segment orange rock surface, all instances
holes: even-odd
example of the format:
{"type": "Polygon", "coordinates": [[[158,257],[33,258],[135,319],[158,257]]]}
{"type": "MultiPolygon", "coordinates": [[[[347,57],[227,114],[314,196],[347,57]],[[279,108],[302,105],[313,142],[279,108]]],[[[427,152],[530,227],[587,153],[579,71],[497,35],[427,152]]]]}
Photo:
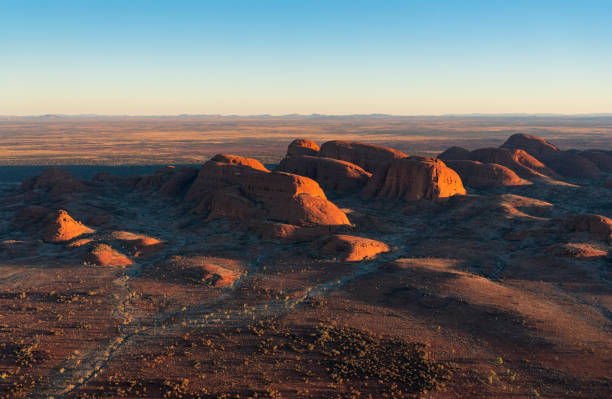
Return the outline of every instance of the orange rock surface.
{"type": "Polygon", "coordinates": [[[92,263],[99,266],[110,267],[126,267],[132,265],[133,263],[128,257],[122,254],[106,244],[97,244],[91,251],[88,256],[87,260],[92,263]]]}
{"type": "Polygon", "coordinates": [[[335,191],[339,194],[348,194],[360,190],[367,182],[372,175],[355,164],[331,158],[308,156],[288,156],[281,161],[276,170],[300,175],[308,177],[318,182],[320,186],[327,190],[331,190],[335,191]]]}
{"type": "Polygon", "coordinates": [[[459,175],[453,170],[445,165],[443,161],[436,158],[426,157],[411,157],[394,160],[387,169],[383,169],[374,174],[362,192],[362,198],[367,199],[375,198],[380,199],[394,199],[408,201],[423,199],[436,200],[466,193],[459,175]]]}
{"type": "Polygon", "coordinates": [[[337,159],[349,162],[357,165],[369,172],[373,173],[378,170],[386,167],[389,163],[395,159],[407,157],[407,155],[397,150],[382,146],[371,144],[357,142],[339,141],[329,141],[323,144],[319,152],[319,156],[324,157],[337,159]]]}
{"type": "Polygon", "coordinates": [[[80,222],[75,220],[64,210],[59,210],[47,223],[43,233],[43,240],[52,243],[56,243],[68,241],[83,234],[93,233],[95,231],[87,227],[80,222]]]}
{"type": "Polygon", "coordinates": [[[318,145],[312,140],[306,139],[296,139],[289,144],[287,151],[287,156],[300,156],[304,155],[311,156],[316,156],[320,149],[318,145]]]}
{"type": "Polygon", "coordinates": [[[255,168],[250,165],[226,163],[210,160],[203,165],[197,177],[186,196],[186,201],[199,203],[195,210],[200,213],[209,213],[214,217],[236,217],[242,219],[248,219],[254,217],[278,221],[284,223],[300,225],[343,225],[349,223],[346,215],[327,199],[322,189],[314,180],[301,176],[280,172],[271,172],[255,168]]]}
{"type": "Polygon", "coordinates": [[[446,165],[458,173],[464,185],[478,189],[491,187],[519,185],[528,184],[528,182],[522,179],[512,170],[504,166],[492,163],[482,163],[477,161],[463,160],[451,160],[445,161],[446,165]]]}
{"type": "Polygon", "coordinates": [[[378,254],[391,251],[389,246],[383,242],[362,237],[347,235],[332,235],[323,245],[320,249],[321,254],[327,256],[339,256],[345,261],[352,262],[356,262],[376,257],[378,254]]]}

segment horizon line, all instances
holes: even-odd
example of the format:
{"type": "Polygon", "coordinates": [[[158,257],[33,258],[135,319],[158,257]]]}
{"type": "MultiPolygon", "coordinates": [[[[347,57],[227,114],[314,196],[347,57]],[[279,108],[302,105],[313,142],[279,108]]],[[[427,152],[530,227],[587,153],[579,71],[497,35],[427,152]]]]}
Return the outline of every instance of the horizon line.
{"type": "Polygon", "coordinates": [[[213,117],[240,118],[259,118],[318,117],[396,117],[404,118],[417,117],[515,117],[519,116],[528,117],[552,117],[556,116],[567,117],[612,117],[612,112],[574,113],[534,113],[520,112],[498,113],[475,113],[455,113],[433,114],[396,114],[374,113],[338,114],[323,114],[319,113],[303,114],[298,113],[282,114],[221,114],[217,113],[213,114],[191,114],[187,113],[175,114],[97,114],[93,113],[79,114],[50,113],[44,114],[25,114],[21,115],[9,114],[0,114],[0,118],[83,118],[106,117],[117,117],[136,118],[140,117],[153,118],[213,117]]]}

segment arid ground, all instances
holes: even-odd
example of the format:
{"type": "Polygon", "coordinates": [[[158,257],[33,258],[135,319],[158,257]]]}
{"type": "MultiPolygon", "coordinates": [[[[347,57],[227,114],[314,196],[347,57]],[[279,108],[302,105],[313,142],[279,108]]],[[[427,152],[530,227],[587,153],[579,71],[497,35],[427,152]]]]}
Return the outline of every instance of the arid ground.
{"type": "Polygon", "coordinates": [[[609,398],[612,391],[612,219],[612,117],[358,117],[335,118],[328,117],[10,118],[0,119],[0,190],[0,398],[582,398],[609,398]],[[298,147],[310,156],[291,155],[306,162],[326,162],[322,171],[298,162],[298,175],[269,171],[257,161],[238,157],[211,157],[220,152],[257,159],[273,170],[295,138],[310,138],[320,145],[329,140],[374,143],[412,155],[436,156],[450,147],[495,148],[496,160],[476,160],[475,150],[461,158],[442,157],[444,162],[466,161],[480,172],[452,170],[438,159],[399,156],[372,166],[371,147],[331,156],[316,148],[298,147]],[[559,147],[548,150],[548,142],[529,141],[525,151],[497,149],[516,132],[538,136],[559,147]],[[134,165],[193,165],[158,170],[134,165]],[[67,169],[37,168],[32,165],[72,165],[67,169]],[[527,155],[545,148],[548,159],[527,155]]]}

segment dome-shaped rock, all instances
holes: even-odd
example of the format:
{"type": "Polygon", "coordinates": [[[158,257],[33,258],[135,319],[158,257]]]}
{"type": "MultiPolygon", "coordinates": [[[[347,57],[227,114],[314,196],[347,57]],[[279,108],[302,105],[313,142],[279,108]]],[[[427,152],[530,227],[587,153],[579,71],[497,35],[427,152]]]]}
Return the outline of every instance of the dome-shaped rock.
{"type": "Polygon", "coordinates": [[[313,140],[305,139],[296,139],[289,144],[287,152],[287,156],[300,156],[304,155],[311,156],[316,156],[319,151],[319,147],[313,140]]]}
{"type": "Polygon", "coordinates": [[[437,200],[459,194],[466,194],[465,189],[459,176],[455,171],[445,165],[443,161],[430,157],[408,157],[410,158],[395,159],[386,170],[382,169],[374,174],[362,192],[362,198],[367,199],[373,198],[386,199],[395,199],[409,201],[422,199],[437,200]]]}
{"type": "Polygon", "coordinates": [[[372,175],[358,166],[348,162],[330,158],[307,156],[291,156],[282,160],[276,170],[300,175],[308,177],[318,182],[320,186],[327,190],[333,190],[340,194],[346,194],[358,191],[363,187],[372,175]]]}
{"type": "Polygon", "coordinates": [[[379,169],[384,168],[395,159],[407,157],[407,155],[395,149],[377,145],[356,142],[340,141],[328,141],[322,145],[318,156],[337,159],[349,162],[357,165],[369,172],[374,173],[379,169]]]}

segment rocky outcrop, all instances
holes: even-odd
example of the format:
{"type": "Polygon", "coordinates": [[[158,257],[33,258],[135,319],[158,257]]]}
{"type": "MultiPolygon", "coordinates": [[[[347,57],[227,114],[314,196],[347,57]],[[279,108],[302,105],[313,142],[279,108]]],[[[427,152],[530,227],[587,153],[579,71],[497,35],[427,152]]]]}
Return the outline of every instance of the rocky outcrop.
{"type": "Polygon", "coordinates": [[[186,191],[197,176],[198,172],[198,168],[188,167],[178,169],[175,173],[173,173],[170,177],[159,189],[159,193],[165,196],[171,197],[175,197],[181,195],[186,191]]]}
{"type": "Polygon", "coordinates": [[[580,215],[573,215],[564,220],[563,225],[570,232],[584,232],[589,233],[598,239],[609,241],[612,241],[612,219],[606,217],[601,215],[591,214],[584,214],[580,215]]]}
{"type": "Polygon", "coordinates": [[[106,244],[96,244],[88,255],[86,261],[95,265],[107,267],[126,267],[132,265],[133,263],[128,257],[122,254],[106,244]]]}
{"type": "Polygon", "coordinates": [[[566,257],[577,259],[588,259],[599,258],[607,256],[607,251],[602,250],[591,245],[582,243],[566,243],[562,244],[557,244],[547,248],[547,251],[557,256],[566,257]]]}
{"type": "Polygon", "coordinates": [[[80,222],[75,220],[64,210],[59,210],[55,215],[48,220],[42,236],[44,241],[52,243],[65,242],[84,234],[94,233],[94,230],[87,227],[80,222]]]}
{"type": "Polygon", "coordinates": [[[268,172],[269,170],[262,164],[257,160],[241,156],[226,154],[216,154],[211,160],[211,161],[225,164],[245,166],[249,167],[253,169],[264,171],[268,172]]]}
{"type": "Polygon", "coordinates": [[[382,146],[357,142],[339,141],[328,141],[322,145],[318,156],[337,159],[349,162],[357,165],[369,172],[373,173],[388,166],[393,160],[406,157],[407,155],[397,150],[382,146]]]}
{"type": "Polygon", "coordinates": [[[362,198],[367,200],[372,198],[411,201],[423,199],[430,200],[437,200],[466,193],[459,175],[453,170],[445,165],[443,161],[436,158],[426,157],[407,157],[409,158],[396,159],[392,161],[388,168],[379,170],[370,180],[362,192],[362,198]]]}
{"type": "Polygon", "coordinates": [[[120,241],[134,252],[134,256],[146,255],[155,252],[163,247],[163,243],[158,239],[148,236],[125,231],[115,231],[111,233],[111,237],[116,240],[120,241]]]}
{"type": "Polygon", "coordinates": [[[253,219],[268,220],[297,225],[345,225],[349,223],[346,215],[327,199],[322,189],[314,180],[301,176],[280,172],[271,172],[245,164],[219,162],[211,159],[202,166],[196,179],[187,193],[184,200],[197,204],[193,212],[205,214],[210,218],[226,217],[247,220],[253,219]]]}
{"type": "Polygon", "coordinates": [[[471,156],[470,151],[466,149],[461,147],[453,146],[446,150],[442,153],[436,157],[446,162],[452,160],[471,160],[471,156]]]}
{"type": "Polygon", "coordinates": [[[528,182],[522,179],[512,170],[502,165],[483,163],[475,161],[465,160],[450,160],[445,161],[446,165],[458,173],[464,185],[473,188],[480,189],[503,186],[511,186],[528,184],[528,182]]]}
{"type": "Polygon", "coordinates": [[[612,157],[608,158],[604,152],[599,153],[588,151],[579,152],[571,151],[561,151],[554,145],[539,137],[523,134],[515,134],[509,138],[502,146],[502,148],[515,149],[523,150],[544,163],[550,168],[562,176],[572,178],[580,178],[597,179],[601,177],[601,171],[596,162],[600,163],[605,167],[612,167],[612,157]]]}
{"type": "Polygon", "coordinates": [[[319,150],[319,146],[313,141],[308,139],[297,139],[289,144],[287,152],[287,156],[314,156],[318,155],[319,150]]]}
{"type": "Polygon", "coordinates": [[[537,159],[521,149],[501,148],[485,148],[469,151],[459,147],[452,147],[440,154],[439,158],[445,161],[466,160],[476,161],[486,164],[497,164],[510,169],[522,178],[547,177],[558,177],[558,175],[537,159]]]}
{"type": "Polygon", "coordinates": [[[541,160],[550,154],[560,150],[554,145],[539,137],[525,134],[514,134],[508,138],[506,142],[500,148],[519,149],[524,151],[536,158],[541,160]]]}
{"type": "Polygon", "coordinates": [[[367,238],[347,235],[333,235],[318,245],[321,245],[319,250],[321,255],[339,257],[341,260],[349,262],[356,262],[376,257],[378,254],[391,251],[389,246],[383,242],[367,238]]]}
{"type": "Polygon", "coordinates": [[[520,178],[551,177],[555,178],[559,176],[544,164],[523,150],[519,149],[495,148],[485,148],[475,150],[470,153],[471,160],[478,161],[484,163],[495,163],[506,167],[514,171],[520,178]]]}
{"type": "Polygon", "coordinates": [[[71,171],[61,168],[50,168],[45,170],[38,176],[27,179],[22,183],[21,188],[24,191],[28,191],[36,189],[40,189],[45,191],[52,196],[59,196],[65,194],[84,192],[88,190],[87,186],[81,181],[77,179],[71,171]]]}
{"type": "Polygon", "coordinates": [[[608,173],[612,173],[612,152],[608,151],[600,150],[587,150],[579,152],[579,155],[587,159],[597,166],[600,171],[608,173]]]}
{"type": "Polygon", "coordinates": [[[563,177],[574,178],[599,179],[602,175],[598,167],[590,160],[576,153],[569,151],[558,151],[553,153],[548,154],[544,160],[547,166],[548,166],[563,177]]]}
{"type": "Polygon", "coordinates": [[[326,190],[332,190],[340,194],[348,194],[360,191],[372,175],[358,166],[348,162],[330,158],[309,156],[288,156],[281,161],[276,170],[308,177],[316,181],[320,186],[326,190]]]}

